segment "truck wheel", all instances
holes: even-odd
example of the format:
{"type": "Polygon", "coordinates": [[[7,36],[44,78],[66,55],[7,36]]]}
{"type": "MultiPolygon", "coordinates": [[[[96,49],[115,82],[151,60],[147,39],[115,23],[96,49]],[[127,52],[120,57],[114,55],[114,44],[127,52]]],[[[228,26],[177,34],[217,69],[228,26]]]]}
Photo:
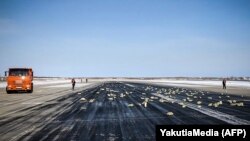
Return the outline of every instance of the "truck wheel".
{"type": "Polygon", "coordinates": [[[33,84],[31,84],[31,90],[29,90],[29,93],[33,93],[33,84]]]}
{"type": "Polygon", "coordinates": [[[11,94],[11,91],[7,90],[7,86],[6,88],[6,92],[7,94],[11,94]]]}

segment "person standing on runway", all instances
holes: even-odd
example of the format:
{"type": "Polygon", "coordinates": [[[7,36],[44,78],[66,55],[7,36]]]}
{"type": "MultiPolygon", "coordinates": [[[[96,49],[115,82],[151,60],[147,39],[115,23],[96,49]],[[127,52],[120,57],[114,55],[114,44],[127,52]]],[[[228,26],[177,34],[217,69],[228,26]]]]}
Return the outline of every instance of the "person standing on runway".
{"type": "Polygon", "coordinates": [[[76,82],[74,78],[71,80],[72,86],[72,90],[74,90],[75,84],[76,82]]]}
{"type": "Polygon", "coordinates": [[[223,79],[222,83],[223,85],[223,89],[226,89],[226,79],[223,79]]]}

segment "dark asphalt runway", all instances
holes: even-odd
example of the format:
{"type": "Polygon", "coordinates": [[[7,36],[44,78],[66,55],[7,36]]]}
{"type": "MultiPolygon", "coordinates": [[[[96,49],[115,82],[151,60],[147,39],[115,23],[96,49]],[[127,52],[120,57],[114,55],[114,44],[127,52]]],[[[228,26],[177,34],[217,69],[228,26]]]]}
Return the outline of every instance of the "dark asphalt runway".
{"type": "Polygon", "coordinates": [[[148,140],[155,140],[155,125],[159,124],[191,124],[237,124],[250,124],[250,97],[235,96],[219,93],[201,91],[174,87],[160,86],[149,84],[130,83],[120,82],[112,82],[103,84],[78,92],[69,92],[69,94],[58,97],[41,104],[34,105],[10,114],[0,117],[0,140],[25,140],[29,141],[48,140],[74,140],[78,141],[87,140],[148,140]]]}

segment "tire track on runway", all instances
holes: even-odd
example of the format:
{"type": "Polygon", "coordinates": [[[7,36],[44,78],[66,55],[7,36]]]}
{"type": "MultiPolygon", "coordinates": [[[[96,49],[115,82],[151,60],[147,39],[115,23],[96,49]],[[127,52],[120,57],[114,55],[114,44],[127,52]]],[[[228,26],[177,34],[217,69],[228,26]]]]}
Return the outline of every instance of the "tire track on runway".
{"type": "Polygon", "coordinates": [[[54,117],[54,119],[47,124],[40,130],[37,132],[35,132],[29,140],[36,140],[40,139],[51,140],[55,138],[59,139],[58,140],[70,138],[69,137],[75,133],[72,132],[76,131],[73,129],[78,126],[77,121],[77,117],[80,113],[81,115],[81,109],[82,103],[80,103],[80,99],[84,96],[88,101],[93,96],[95,95],[92,94],[94,90],[99,88],[100,87],[94,88],[86,90],[88,91],[83,91],[81,95],[75,94],[74,97],[74,102],[72,102],[72,105],[68,106],[66,110],[64,107],[64,110],[57,115],[59,116],[54,117]],[[51,130],[55,128],[59,128],[56,130],[51,130]],[[43,133],[46,133],[46,137],[42,136],[45,134],[43,133]],[[72,127],[72,129],[68,128],[66,127],[72,127]],[[76,120],[71,120],[74,119],[76,120]]]}
{"type": "MultiPolygon", "coordinates": [[[[76,102],[78,102],[80,98],[78,97],[73,96],[77,94],[73,93],[71,93],[71,94],[50,100],[51,101],[61,101],[66,100],[71,101],[73,102],[65,102],[67,103],[59,102],[54,102],[53,105],[45,103],[46,104],[38,105],[27,111],[26,110],[26,115],[22,117],[20,117],[20,120],[16,120],[13,122],[6,121],[6,126],[1,125],[1,129],[0,130],[5,130],[5,133],[4,131],[0,132],[6,136],[9,136],[5,134],[15,132],[19,132],[26,131],[28,130],[30,125],[34,124],[38,127],[41,128],[52,122],[58,116],[64,113],[67,108],[72,106],[76,102]],[[27,127],[24,123],[29,124],[27,127]],[[44,124],[45,121],[48,124],[44,124]]],[[[25,132],[25,135],[23,136],[27,136],[31,133],[28,132],[25,132]]],[[[13,136],[12,139],[16,139],[16,136],[13,136]]]]}

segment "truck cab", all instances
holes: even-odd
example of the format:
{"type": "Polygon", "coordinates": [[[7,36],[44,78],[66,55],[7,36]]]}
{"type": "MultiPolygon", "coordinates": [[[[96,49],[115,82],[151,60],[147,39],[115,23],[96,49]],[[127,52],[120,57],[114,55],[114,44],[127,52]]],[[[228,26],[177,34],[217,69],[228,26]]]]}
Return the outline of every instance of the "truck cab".
{"type": "Polygon", "coordinates": [[[9,72],[8,70],[5,74],[7,78],[7,82],[6,91],[8,94],[14,92],[22,91],[30,93],[34,92],[33,91],[33,70],[30,68],[9,68],[9,72]]]}

